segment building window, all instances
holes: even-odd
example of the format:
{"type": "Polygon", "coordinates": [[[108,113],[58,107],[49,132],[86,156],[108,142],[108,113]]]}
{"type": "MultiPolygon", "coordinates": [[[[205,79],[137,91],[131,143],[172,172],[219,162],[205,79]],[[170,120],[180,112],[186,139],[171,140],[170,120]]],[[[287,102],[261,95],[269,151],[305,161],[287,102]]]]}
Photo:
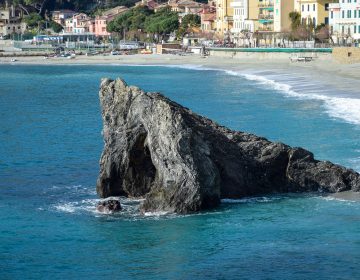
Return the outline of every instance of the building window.
{"type": "Polygon", "coordinates": [[[316,27],[316,19],[317,18],[313,17],[313,26],[316,27]]]}
{"type": "Polygon", "coordinates": [[[331,11],[331,17],[333,20],[333,11],[331,11]]]}
{"type": "Polygon", "coordinates": [[[357,26],[355,25],[354,25],[354,32],[355,34],[357,30],[357,26]]]}
{"type": "Polygon", "coordinates": [[[354,18],[356,18],[357,17],[356,10],[354,10],[354,18]]]}
{"type": "Polygon", "coordinates": [[[307,11],[310,11],[310,4],[308,4],[307,7],[307,11]]]}
{"type": "Polygon", "coordinates": [[[304,3],[302,6],[302,13],[304,10],[304,3]]]}
{"type": "Polygon", "coordinates": [[[329,3],[325,3],[325,11],[328,11],[329,9],[329,3]]]}
{"type": "Polygon", "coordinates": [[[343,9],[342,14],[342,18],[345,18],[345,11],[343,9]]]}
{"type": "Polygon", "coordinates": [[[316,9],[316,5],[314,3],[313,5],[313,11],[317,10],[316,9]]]}

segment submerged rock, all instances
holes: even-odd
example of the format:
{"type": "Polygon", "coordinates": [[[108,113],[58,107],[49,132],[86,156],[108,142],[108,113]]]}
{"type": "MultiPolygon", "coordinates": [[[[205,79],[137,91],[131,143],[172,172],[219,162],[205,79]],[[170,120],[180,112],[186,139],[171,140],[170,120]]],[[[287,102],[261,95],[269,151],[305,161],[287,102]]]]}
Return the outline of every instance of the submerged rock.
{"type": "Polygon", "coordinates": [[[96,209],[98,211],[102,213],[108,213],[106,214],[117,212],[122,210],[122,208],[119,201],[111,199],[112,200],[107,200],[101,201],[97,204],[96,209]]]}
{"type": "Polygon", "coordinates": [[[276,193],[317,191],[336,192],[348,190],[359,191],[360,185],[360,175],[354,171],[325,161],[316,161],[312,153],[301,148],[293,148],[284,144],[271,142],[264,138],[238,131],[233,131],[195,113],[158,93],[147,93],[136,87],[128,86],[121,78],[115,81],[104,79],[99,93],[104,127],[103,134],[105,145],[100,161],[100,173],[97,183],[97,192],[102,197],[117,196],[146,197],[141,207],[143,211],[161,211],[185,213],[216,207],[222,198],[238,198],[257,195],[276,193]]]}

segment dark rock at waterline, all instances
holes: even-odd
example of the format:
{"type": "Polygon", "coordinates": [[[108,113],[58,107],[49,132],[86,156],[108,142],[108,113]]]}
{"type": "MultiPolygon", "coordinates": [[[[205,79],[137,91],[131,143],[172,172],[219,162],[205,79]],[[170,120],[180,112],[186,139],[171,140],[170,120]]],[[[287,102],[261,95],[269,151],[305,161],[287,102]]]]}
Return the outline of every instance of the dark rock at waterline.
{"type": "Polygon", "coordinates": [[[101,212],[102,213],[112,213],[117,212],[122,210],[122,208],[119,201],[117,200],[105,200],[99,202],[96,207],[97,211],[101,212]]]}
{"type": "Polygon", "coordinates": [[[158,93],[147,93],[136,87],[128,86],[121,78],[115,81],[104,79],[101,84],[100,98],[103,121],[103,134],[105,145],[100,161],[100,172],[97,183],[97,192],[102,197],[123,195],[134,197],[146,197],[141,207],[143,211],[165,211],[181,213],[187,213],[215,207],[219,204],[221,198],[238,198],[263,194],[313,191],[336,192],[348,190],[359,191],[360,185],[360,175],[354,171],[326,161],[316,161],[312,153],[301,148],[293,148],[284,144],[271,142],[264,138],[238,131],[233,131],[195,113],[158,93]]]}

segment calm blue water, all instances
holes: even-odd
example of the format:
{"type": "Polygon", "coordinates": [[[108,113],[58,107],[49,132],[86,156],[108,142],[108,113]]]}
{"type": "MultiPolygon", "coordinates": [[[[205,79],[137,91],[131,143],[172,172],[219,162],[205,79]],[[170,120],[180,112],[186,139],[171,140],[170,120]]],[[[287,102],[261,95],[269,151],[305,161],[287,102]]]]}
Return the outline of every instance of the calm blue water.
{"type": "Polygon", "coordinates": [[[255,133],[273,140],[310,149],[320,160],[325,158],[360,171],[360,127],[358,111],[350,107],[360,99],[344,99],[333,89],[326,98],[327,86],[302,84],[302,89],[297,91],[295,78],[282,75],[279,84],[265,72],[250,76],[238,73],[157,67],[94,66],[1,66],[0,72],[0,279],[96,278],[133,279],[360,279],[358,266],[360,257],[360,203],[337,200],[312,195],[300,196],[290,195],[228,201],[214,211],[188,216],[141,216],[136,213],[138,201],[122,199],[125,213],[111,216],[99,215],[93,211],[96,202],[95,185],[98,172],[98,161],[102,150],[101,121],[98,98],[98,88],[101,77],[124,77],[129,84],[138,85],[148,91],[160,91],[172,99],[195,111],[231,128],[255,133]]]}

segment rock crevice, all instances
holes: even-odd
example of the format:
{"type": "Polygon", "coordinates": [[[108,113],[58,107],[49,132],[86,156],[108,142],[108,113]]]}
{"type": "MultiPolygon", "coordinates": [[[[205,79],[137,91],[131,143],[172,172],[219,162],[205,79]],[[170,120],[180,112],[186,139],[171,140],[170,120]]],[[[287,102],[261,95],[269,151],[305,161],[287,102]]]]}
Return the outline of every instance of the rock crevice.
{"type": "Polygon", "coordinates": [[[146,197],[141,210],[148,211],[164,211],[182,213],[194,212],[215,207],[219,204],[221,198],[238,198],[249,196],[276,193],[316,191],[336,192],[347,190],[360,191],[360,175],[354,171],[332,163],[315,160],[312,153],[301,148],[293,148],[281,143],[273,143],[264,138],[238,131],[233,131],[195,113],[158,93],[147,93],[136,87],[128,86],[121,78],[115,81],[103,79],[99,93],[104,127],[103,134],[105,145],[100,161],[100,173],[97,183],[97,192],[102,197],[122,195],[133,197],[146,197]]]}

